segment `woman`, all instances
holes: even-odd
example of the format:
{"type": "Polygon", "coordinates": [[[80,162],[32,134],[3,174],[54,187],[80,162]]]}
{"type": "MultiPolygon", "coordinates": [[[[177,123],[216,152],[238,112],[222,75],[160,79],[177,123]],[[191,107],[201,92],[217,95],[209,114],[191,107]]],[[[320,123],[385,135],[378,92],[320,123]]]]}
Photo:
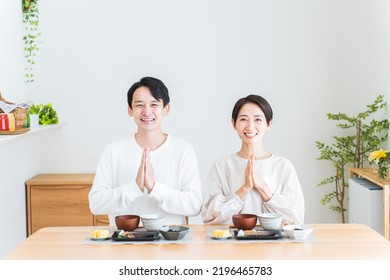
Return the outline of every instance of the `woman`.
{"type": "Polygon", "coordinates": [[[242,142],[241,149],[236,153],[221,158],[214,163],[209,174],[209,181],[204,192],[204,204],[202,210],[203,219],[205,223],[232,223],[231,219],[232,215],[240,213],[251,213],[255,214],[268,213],[278,213],[283,216],[285,222],[304,223],[304,198],[298,177],[294,167],[289,160],[266,151],[263,146],[263,138],[267,131],[271,128],[273,115],[272,109],[268,102],[262,97],[257,95],[250,95],[237,101],[232,112],[232,124],[242,142]]]}

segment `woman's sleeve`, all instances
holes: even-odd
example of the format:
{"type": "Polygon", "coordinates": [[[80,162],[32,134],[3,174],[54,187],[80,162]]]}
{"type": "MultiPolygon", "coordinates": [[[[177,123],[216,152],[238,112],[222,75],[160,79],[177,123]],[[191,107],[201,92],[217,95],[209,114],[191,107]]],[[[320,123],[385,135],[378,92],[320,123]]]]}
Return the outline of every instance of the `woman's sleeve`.
{"type": "Polygon", "coordinates": [[[202,209],[202,215],[204,222],[210,224],[225,223],[231,219],[232,215],[239,213],[243,206],[244,202],[234,193],[232,193],[230,187],[228,186],[225,174],[222,172],[218,172],[218,168],[216,164],[214,164],[209,173],[209,175],[204,191],[204,203],[202,209]]]}
{"type": "Polygon", "coordinates": [[[275,212],[283,215],[285,220],[299,224],[304,224],[304,199],[303,194],[299,180],[295,169],[290,162],[283,168],[281,176],[283,178],[281,191],[277,193],[274,193],[273,197],[267,202],[263,204],[264,212],[275,212]]]}

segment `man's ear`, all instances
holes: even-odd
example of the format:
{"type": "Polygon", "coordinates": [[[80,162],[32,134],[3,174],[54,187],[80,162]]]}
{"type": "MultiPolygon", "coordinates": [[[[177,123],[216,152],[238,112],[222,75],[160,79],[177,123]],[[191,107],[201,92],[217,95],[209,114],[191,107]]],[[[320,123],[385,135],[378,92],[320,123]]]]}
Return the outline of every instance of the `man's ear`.
{"type": "Polygon", "coordinates": [[[129,105],[128,108],[128,113],[130,117],[133,117],[134,114],[133,111],[129,105]]]}
{"type": "Polygon", "coordinates": [[[170,104],[167,104],[163,109],[163,115],[166,116],[169,114],[170,108],[170,104]]]}

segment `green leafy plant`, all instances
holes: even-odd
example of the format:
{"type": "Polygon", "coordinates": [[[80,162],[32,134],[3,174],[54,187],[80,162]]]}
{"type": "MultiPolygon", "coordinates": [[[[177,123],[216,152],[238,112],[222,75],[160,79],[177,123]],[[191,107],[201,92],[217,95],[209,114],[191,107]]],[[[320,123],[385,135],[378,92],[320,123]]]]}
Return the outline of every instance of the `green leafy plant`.
{"type": "Polygon", "coordinates": [[[29,113],[32,114],[39,114],[40,111],[42,107],[42,105],[40,104],[34,105],[36,104],[32,104],[29,108],[29,113]]]}
{"type": "Polygon", "coordinates": [[[26,60],[27,65],[25,69],[26,73],[26,83],[30,83],[34,82],[34,74],[33,69],[35,62],[36,57],[39,50],[39,46],[42,42],[40,40],[41,34],[38,29],[39,25],[39,9],[38,0],[22,0],[22,10],[24,30],[23,43],[24,41],[24,53],[26,60]]]}
{"type": "Polygon", "coordinates": [[[343,113],[333,114],[327,114],[328,119],[338,121],[337,127],[338,127],[351,133],[344,136],[334,136],[335,143],[327,145],[320,141],[315,142],[316,146],[320,151],[320,155],[319,160],[327,160],[331,162],[335,170],[334,175],[327,178],[318,183],[317,186],[333,185],[334,190],[324,196],[321,200],[321,204],[325,205],[336,200],[337,205],[331,204],[329,208],[334,211],[340,213],[342,222],[345,223],[345,214],[346,210],[344,206],[348,184],[347,168],[351,166],[361,168],[368,159],[368,155],[372,150],[376,150],[382,143],[386,141],[388,136],[389,122],[387,119],[377,121],[374,119],[368,121],[372,114],[385,107],[386,103],[384,99],[383,95],[379,95],[372,104],[366,106],[367,110],[351,117],[343,113]]]}
{"type": "Polygon", "coordinates": [[[53,108],[51,103],[49,103],[45,105],[41,104],[32,104],[29,109],[29,113],[32,114],[39,114],[39,124],[45,125],[52,124],[58,124],[59,118],[57,113],[55,109],[53,108]]]}

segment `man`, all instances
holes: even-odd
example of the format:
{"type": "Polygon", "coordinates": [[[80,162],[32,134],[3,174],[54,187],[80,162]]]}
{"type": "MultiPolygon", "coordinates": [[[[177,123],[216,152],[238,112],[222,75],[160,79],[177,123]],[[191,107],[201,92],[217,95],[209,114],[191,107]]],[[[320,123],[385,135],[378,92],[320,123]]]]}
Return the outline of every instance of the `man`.
{"type": "Polygon", "coordinates": [[[93,214],[109,214],[110,225],[115,225],[115,216],[122,214],[156,214],[166,216],[166,224],[185,224],[187,216],[195,216],[199,214],[202,206],[202,189],[196,157],[193,147],[188,143],[180,139],[162,132],[161,123],[164,117],[168,115],[170,108],[168,90],[162,81],[151,77],[145,77],[132,85],[128,92],[128,113],[134,120],[137,126],[137,131],[134,136],[128,139],[109,144],[105,149],[99,161],[93,185],[89,196],[90,208],[93,214]]]}

